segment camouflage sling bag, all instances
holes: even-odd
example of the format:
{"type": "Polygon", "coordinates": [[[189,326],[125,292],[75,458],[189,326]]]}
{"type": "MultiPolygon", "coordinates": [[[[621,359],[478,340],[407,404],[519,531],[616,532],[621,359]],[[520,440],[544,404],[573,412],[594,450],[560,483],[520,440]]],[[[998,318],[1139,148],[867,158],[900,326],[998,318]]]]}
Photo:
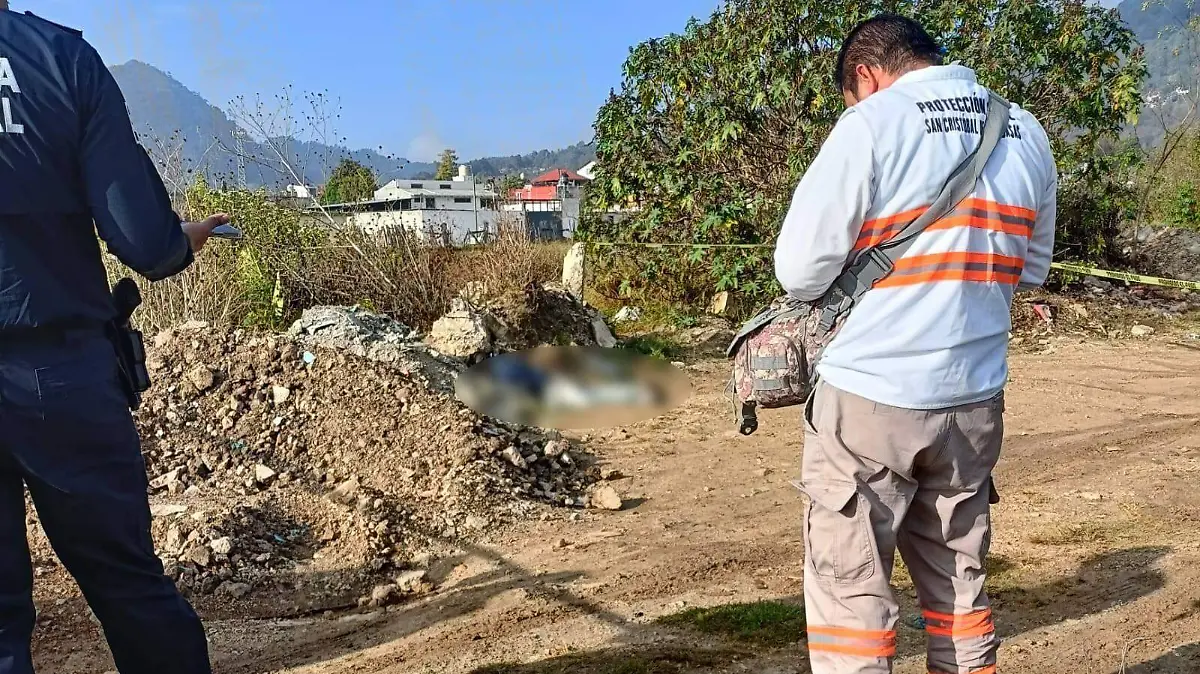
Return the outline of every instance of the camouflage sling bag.
{"type": "Polygon", "coordinates": [[[952,172],[932,205],[889,240],[862,251],[854,257],[822,298],[814,302],[805,302],[786,296],[778,298],[768,307],[744,324],[726,351],[726,355],[734,360],[729,392],[734,399],[740,433],[748,436],[758,429],[757,408],[778,408],[804,404],[817,381],[816,366],[826,346],[832,341],[852,309],[866,292],[891,272],[895,261],[902,257],[923,229],[949,212],[973,192],[984,167],[1009,123],[1009,103],[991,91],[990,99],[980,143],[952,172]]]}

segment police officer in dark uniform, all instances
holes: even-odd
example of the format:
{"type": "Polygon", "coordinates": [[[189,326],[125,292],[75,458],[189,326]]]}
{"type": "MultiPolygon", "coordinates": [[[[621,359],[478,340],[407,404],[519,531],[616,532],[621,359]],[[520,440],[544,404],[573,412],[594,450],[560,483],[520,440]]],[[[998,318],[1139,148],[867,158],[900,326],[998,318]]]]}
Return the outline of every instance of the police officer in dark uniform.
{"type": "Polygon", "coordinates": [[[121,92],[96,51],[77,32],[28,14],[9,11],[6,0],[0,0],[0,674],[32,674],[30,641],[35,622],[32,568],[26,536],[24,488],[28,488],[42,525],[59,558],[78,583],[102,626],[120,674],[189,674],[210,672],[205,634],[197,616],[166,575],[152,545],[145,468],[112,342],[105,332],[115,313],[97,234],[117,258],[150,281],[166,278],[187,268],[214,228],[229,221],[223,214],[196,223],[181,223],[150,160],[136,141],[121,92]]]}

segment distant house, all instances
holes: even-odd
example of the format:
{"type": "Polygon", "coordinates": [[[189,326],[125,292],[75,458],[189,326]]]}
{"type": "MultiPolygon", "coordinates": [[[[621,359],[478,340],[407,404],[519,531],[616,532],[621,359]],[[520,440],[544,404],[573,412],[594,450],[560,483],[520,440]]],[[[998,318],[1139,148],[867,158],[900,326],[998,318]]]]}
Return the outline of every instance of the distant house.
{"type": "Polygon", "coordinates": [[[578,174],[590,181],[595,180],[595,170],[597,162],[593,160],[579,170],[578,174]]]}
{"type": "Polygon", "coordinates": [[[393,180],[376,190],[371,200],[353,203],[326,205],[325,210],[344,215],[345,223],[373,234],[386,235],[389,231],[408,230],[427,242],[454,245],[481,243],[494,238],[499,224],[499,213],[496,208],[497,194],[485,185],[479,183],[462,167],[457,178],[445,181],[410,179],[393,180]]]}
{"type": "Polygon", "coordinates": [[[564,189],[570,195],[578,197],[578,190],[586,185],[591,180],[575,171],[557,168],[540,175],[529,182],[525,187],[512,190],[508,196],[510,201],[538,202],[549,202],[561,200],[564,189]]]}
{"type": "Polygon", "coordinates": [[[569,169],[555,168],[534,178],[524,187],[511,190],[501,208],[504,212],[524,214],[527,230],[531,237],[541,239],[571,238],[578,223],[580,199],[583,190],[591,180],[577,172],[569,169]]]}

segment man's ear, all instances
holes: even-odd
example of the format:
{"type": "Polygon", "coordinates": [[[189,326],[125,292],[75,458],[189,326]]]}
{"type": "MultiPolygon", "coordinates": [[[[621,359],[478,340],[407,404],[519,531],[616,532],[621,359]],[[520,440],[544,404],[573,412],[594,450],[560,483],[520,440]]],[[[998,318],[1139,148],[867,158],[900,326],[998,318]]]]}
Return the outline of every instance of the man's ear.
{"type": "Polygon", "coordinates": [[[860,101],[875,93],[879,90],[879,81],[873,69],[866,65],[860,63],[855,68],[855,73],[857,80],[857,85],[856,92],[860,101]]]}

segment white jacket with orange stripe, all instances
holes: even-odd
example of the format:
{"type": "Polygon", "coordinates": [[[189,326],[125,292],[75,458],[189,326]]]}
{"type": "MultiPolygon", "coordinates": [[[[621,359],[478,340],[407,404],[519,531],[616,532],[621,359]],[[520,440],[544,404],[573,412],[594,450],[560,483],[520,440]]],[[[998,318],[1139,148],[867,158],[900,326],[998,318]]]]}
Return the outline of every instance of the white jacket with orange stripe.
{"type": "MultiPolygon", "coordinates": [[[[971,199],[921,233],[891,274],[862,298],[818,363],[818,373],[829,385],[882,404],[909,409],[936,409],[986,400],[1002,390],[1007,380],[1007,353],[1011,303],[1016,288],[1040,286],[1046,279],[1053,249],[1057,183],[1056,167],[1045,131],[1030,113],[1013,104],[1009,131],[997,146],[971,199]]],[[[950,173],[979,142],[989,96],[969,68],[951,65],[927,67],[904,75],[895,84],[851,108],[843,115],[797,187],[775,248],[776,275],[787,293],[810,302],[823,295],[856,251],[890,237],[933,201],[950,173]]]]}

